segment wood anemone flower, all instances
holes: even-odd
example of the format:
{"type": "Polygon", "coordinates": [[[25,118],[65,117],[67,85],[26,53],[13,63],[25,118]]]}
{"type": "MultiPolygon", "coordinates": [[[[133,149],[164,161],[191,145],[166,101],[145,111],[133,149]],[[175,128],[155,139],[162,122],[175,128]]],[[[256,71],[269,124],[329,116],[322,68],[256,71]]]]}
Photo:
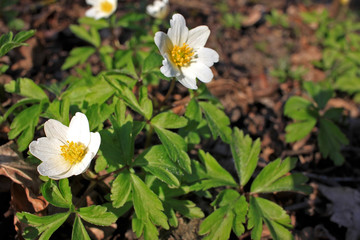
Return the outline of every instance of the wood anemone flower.
{"type": "Polygon", "coordinates": [[[37,169],[40,174],[56,180],[70,177],[71,176],[80,174],[87,170],[92,160],[95,156],[99,148],[101,140],[100,134],[98,132],[94,133],[89,131],[89,123],[85,114],[77,112],[71,120],[69,127],[67,127],[57,120],[51,119],[44,123],[44,129],[46,137],[42,137],[30,143],[29,148],[31,154],[41,160],[42,162],[37,169]]]}
{"type": "Polygon", "coordinates": [[[199,26],[188,31],[184,17],[179,14],[174,14],[170,22],[171,27],[168,30],[167,35],[163,32],[156,32],[154,39],[155,43],[164,59],[162,63],[163,65],[160,70],[166,77],[175,77],[184,86],[191,89],[197,89],[196,82],[196,78],[203,82],[207,83],[211,81],[213,77],[213,74],[210,68],[213,64],[219,60],[219,55],[215,50],[204,47],[207,40],[210,34],[210,29],[206,26],[199,26]]]}
{"type": "Polygon", "coordinates": [[[151,16],[158,19],[164,19],[168,14],[170,9],[169,6],[169,1],[167,0],[155,0],[154,2],[146,7],[146,12],[151,16]]]}
{"type": "Polygon", "coordinates": [[[115,11],[117,7],[117,0],[86,0],[86,3],[92,6],[91,8],[86,11],[85,15],[88,17],[90,17],[96,19],[106,18],[113,14],[115,11]]]}

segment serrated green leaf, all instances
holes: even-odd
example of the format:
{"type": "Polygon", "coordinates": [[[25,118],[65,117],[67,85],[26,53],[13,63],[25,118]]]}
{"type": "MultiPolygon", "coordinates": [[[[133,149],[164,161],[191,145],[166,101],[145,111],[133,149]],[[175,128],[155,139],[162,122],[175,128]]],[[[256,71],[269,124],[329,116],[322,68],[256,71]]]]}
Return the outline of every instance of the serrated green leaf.
{"type": "Polygon", "coordinates": [[[112,184],[111,193],[111,199],[113,202],[113,206],[116,208],[122,207],[126,202],[129,196],[131,191],[130,172],[126,170],[122,172],[115,178],[115,179],[112,184]]]}
{"type": "Polygon", "coordinates": [[[343,110],[345,109],[341,108],[332,108],[328,109],[324,114],[323,117],[336,122],[339,121],[342,116],[343,110]]]}
{"type": "Polygon", "coordinates": [[[199,153],[200,160],[204,163],[207,174],[213,178],[221,181],[224,183],[226,183],[231,186],[237,186],[237,184],[229,172],[228,172],[218,163],[214,157],[212,157],[210,153],[206,153],[202,150],[200,150],[199,153]]]}
{"type": "Polygon", "coordinates": [[[74,25],[70,25],[70,29],[76,36],[85,41],[95,46],[95,47],[99,47],[101,43],[100,37],[97,31],[94,27],[91,27],[89,32],[82,26],[74,25]]]}
{"type": "Polygon", "coordinates": [[[94,47],[90,47],[86,46],[87,47],[79,47],[73,48],[70,52],[70,54],[66,59],[64,63],[61,68],[63,70],[69,69],[70,68],[78,64],[82,64],[86,62],[89,57],[96,52],[96,49],[94,47]]]}
{"type": "Polygon", "coordinates": [[[286,133],[286,137],[285,135],[286,142],[294,142],[302,139],[306,137],[312,130],[315,126],[317,121],[316,119],[312,119],[308,120],[297,122],[287,125],[285,129],[286,133]]]}
{"type": "Polygon", "coordinates": [[[164,145],[167,153],[171,160],[178,163],[180,167],[184,170],[189,173],[191,172],[191,164],[190,159],[187,153],[186,154],[187,146],[183,138],[177,134],[168,130],[155,126],[154,127],[155,131],[163,145],[164,145]]]}
{"type": "Polygon", "coordinates": [[[275,181],[270,185],[266,187],[261,190],[262,193],[269,192],[269,193],[273,192],[290,191],[302,192],[306,194],[310,194],[312,192],[312,188],[304,183],[308,182],[308,178],[302,174],[300,173],[295,173],[293,174],[282,177],[275,181]]]}
{"type": "Polygon", "coordinates": [[[97,225],[105,226],[109,226],[117,220],[117,217],[112,212],[108,212],[106,207],[98,205],[91,205],[93,206],[85,207],[81,208],[75,211],[80,215],[82,219],[90,223],[97,225]]]}
{"type": "Polygon", "coordinates": [[[90,240],[90,238],[82,222],[80,217],[77,214],[74,221],[72,232],[72,236],[71,239],[76,240],[90,240]]]}
{"type": "Polygon", "coordinates": [[[42,193],[45,199],[50,203],[55,206],[63,208],[70,208],[72,205],[72,197],[71,190],[69,184],[68,179],[62,179],[58,182],[58,186],[55,180],[50,179],[42,185],[41,190],[42,193]]]}
{"type": "Polygon", "coordinates": [[[176,114],[170,111],[169,111],[158,114],[151,120],[151,122],[154,126],[155,125],[160,128],[173,129],[181,128],[186,126],[188,121],[187,120],[187,119],[176,114]]]}
{"type": "Polygon", "coordinates": [[[161,66],[163,57],[157,53],[155,52],[151,52],[145,59],[143,63],[142,70],[143,73],[145,73],[155,68],[157,68],[161,66]]]}
{"type": "Polygon", "coordinates": [[[229,206],[224,206],[226,207],[221,207],[216,210],[205,219],[200,226],[199,233],[201,235],[209,234],[202,239],[215,240],[225,240],[229,239],[231,231],[231,229],[234,217],[234,213],[231,211],[231,207],[229,206]]]}
{"type": "Polygon", "coordinates": [[[253,142],[249,135],[243,135],[245,134],[236,127],[232,135],[231,148],[232,154],[240,181],[240,186],[245,186],[251,177],[256,168],[260,151],[261,150],[260,145],[260,138],[253,142]]]}
{"type": "Polygon", "coordinates": [[[152,101],[148,98],[148,94],[147,87],[145,86],[141,86],[139,90],[139,103],[141,107],[143,112],[144,112],[144,116],[146,120],[147,120],[151,119],[153,112],[153,106],[152,101]]]}
{"type": "Polygon", "coordinates": [[[104,76],[104,78],[116,91],[119,97],[121,97],[129,107],[130,107],[135,111],[139,113],[144,116],[145,116],[145,114],[134,94],[128,87],[123,84],[112,79],[106,76],[104,76]]]}
{"type": "Polygon", "coordinates": [[[277,240],[278,239],[280,240],[284,238],[277,238],[280,236],[287,236],[283,239],[292,239],[291,233],[285,228],[291,228],[291,222],[290,218],[282,208],[278,205],[268,200],[258,197],[250,197],[250,203],[248,217],[248,224],[247,228],[252,230],[251,234],[251,238],[257,240],[261,238],[262,229],[263,221],[267,224],[271,232],[272,237],[277,240]],[[281,225],[281,228],[277,227],[281,225]]]}
{"type": "Polygon", "coordinates": [[[143,223],[150,221],[155,224],[161,226],[166,229],[169,229],[169,226],[167,222],[167,218],[163,211],[164,209],[161,202],[155,193],[149,189],[149,187],[138,177],[134,174],[131,174],[132,192],[133,201],[134,207],[137,217],[143,221],[143,223]]]}
{"type": "Polygon", "coordinates": [[[20,220],[21,221],[26,223],[36,228],[37,230],[37,234],[39,235],[41,234],[39,240],[45,240],[49,239],[54,232],[64,223],[70,214],[70,212],[60,213],[48,216],[44,216],[42,217],[34,215],[29,213],[23,212],[19,213],[17,213],[17,216],[20,220]]]}
{"type": "Polygon", "coordinates": [[[137,157],[134,163],[135,166],[142,166],[146,171],[150,172],[155,176],[162,181],[166,182],[170,186],[175,187],[179,187],[180,183],[176,176],[177,175],[181,174],[177,166],[169,157],[164,146],[162,145],[156,145],[147,149],[137,157]]]}
{"type": "Polygon", "coordinates": [[[293,158],[287,158],[283,161],[279,158],[274,161],[270,163],[264,168],[262,170],[258,175],[253,182],[251,186],[251,193],[267,192],[267,188],[271,188],[270,186],[276,181],[287,173],[291,170],[296,166],[297,159],[293,158]]]}
{"type": "Polygon", "coordinates": [[[313,105],[310,101],[298,96],[291,96],[287,101],[284,107],[284,115],[285,115],[295,120],[299,120],[300,121],[305,120],[316,119],[317,115],[317,113],[313,110],[311,108],[313,105]]]}
{"type": "Polygon", "coordinates": [[[36,30],[30,30],[26,31],[22,31],[16,34],[13,40],[15,42],[20,43],[25,41],[31,37],[36,33],[36,30]]]}
{"type": "Polygon", "coordinates": [[[81,24],[85,24],[95,28],[96,29],[101,29],[109,27],[109,22],[105,19],[96,19],[89,17],[82,17],[78,19],[78,22],[81,24]]]}
{"type": "Polygon", "coordinates": [[[219,136],[226,143],[230,143],[231,137],[231,128],[229,127],[230,123],[228,116],[214,105],[208,102],[199,102],[199,104],[204,112],[206,118],[208,122],[208,125],[210,129],[213,136],[213,139],[215,139],[219,136]]]}
{"type": "Polygon", "coordinates": [[[14,93],[22,96],[34,99],[43,100],[47,100],[48,98],[45,92],[36,84],[30,79],[26,78],[19,78],[15,81],[11,81],[10,83],[6,84],[5,85],[5,90],[10,93],[14,93]]]}
{"type": "Polygon", "coordinates": [[[23,151],[28,147],[29,143],[33,140],[35,128],[37,126],[39,119],[41,109],[42,105],[41,104],[37,104],[27,108],[17,115],[14,119],[10,126],[10,131],[8,134],[9,139],[13,139],[15,138],[20,134],[17,141],[18,145],[18,149],[19,151],[23,151]]]}
{"type": "Polygon", "coordinates": [[[349,142],[345,135],[341,131],[333,122],[325,118],[321,118],[320,121],[318,137],[317,139],[321,154],[325,158],[330,157],[331,160],[333,160],[335,165],[341,165],[344,161],[344,157],[340,154],[341,146],[349,144],[349,142]]]}

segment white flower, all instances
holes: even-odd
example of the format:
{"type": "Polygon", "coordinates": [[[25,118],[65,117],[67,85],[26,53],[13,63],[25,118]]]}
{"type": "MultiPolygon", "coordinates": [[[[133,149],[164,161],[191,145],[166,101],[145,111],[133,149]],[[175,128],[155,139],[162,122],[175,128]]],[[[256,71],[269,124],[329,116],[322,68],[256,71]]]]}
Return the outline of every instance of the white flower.
{"type": "Polygon", "coordinates": [[[101,140],[99,132],[94,133],[89,131],[89,123],[87,117],[83,113],[77,112],[71,121],[69,127],[56,120],[51,119],[44,123],[44,129],[46,137],[42,137],[30,143],[29,148],[32,155],[40,159],[42,162],[38,167],[38,172],[42,175],[47,176],[55,180],[60,179],[67,178],[74,175],[78,175],[86,171],[99,148],[101,140]]]}
{"type": "Polygon", "coordinates": [[[88,17],[90,17],[95,19],[106,18],[110,16],[116,10],[117,6],[117,0],[86,0],[86,3],[92,6],[89,10],[86,11],[85,15],[88,17]]]}
{"type": "Polygon", "coordinates": [[[169,11],[169,4],[168,0],[155,0],[153,4],[147,6],[146,11],[149,15],[155,18],[162,19],[163,19],[168,15],[169,11]]]}
{"type": "Polygon", "coordinates": [[[219,60],[219,56],[217,52],[209,48],[204,47],[205,44],[210,34],[210,29],[206,26],[199,26],[193,29],[189,30],[186,26],[185,20],[183,16],[179,14],[175,14],[170,21],[171,28],[169,28],[167,34],[161,32],[157,32],[154,39],[155,43],[159,49],[164,59],[162,63],[163,65],[160,70],[166,77],[176,77],[178,81],[186,87],[192,89],[197,89],[196,82],[196,78],[205,83],[209,82],[213,79],[213,74],[210,68],[213,64],[219,60]]]}

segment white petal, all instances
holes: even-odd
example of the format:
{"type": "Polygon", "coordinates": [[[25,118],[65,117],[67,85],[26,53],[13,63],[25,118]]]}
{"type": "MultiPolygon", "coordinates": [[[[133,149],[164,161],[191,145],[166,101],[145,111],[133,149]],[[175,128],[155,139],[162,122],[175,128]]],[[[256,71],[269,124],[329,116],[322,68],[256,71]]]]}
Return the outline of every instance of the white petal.
{"type": "Polygon", "coordinates": [[[37,168],[38,172],[42,175],[51,177],[60,175],[65,173],[69,171],[71,167],[71,164],[64,160],[63,159],[61,156],[58,156],[58,158],[48,159],[48,161],[44,162],[41,163],[37,168]]]}
{"type": "Polygon", "coordinates": [[[51,178],[55,180],[57,180],[67,178],[72,176],[76,174],[74,174],[74,169],[72,165],[69,170],[63,173],[56,175],[48,176],[51,178]]]}
{"type": "Polygon", "coordinates": [[[195,89],[193,90],[197,89],[196,83],[196,79],[186,77],[185,75],[181,75],[177,77],[177,80],[184,86],[190,89],[195,89]]]}
{"type": "Polygon", "coordinates": [[[191,72],[192,70],[196,75],[197,78],[201,81],[206,83],[210,82],[213,78],[213,74],[210,68],[201,62],[194,62],[196,63],[192,63],[189,68],[191,68],[191,72]]]}
{"type": "Polygon", "coordinates": [[[93,18],[95,18],[98,12],[98,10],[94,7],[93,7],[89,9],[85,12],[85,16],[93,18]]]}
{"type": "Polygon", "coordinates": [[[198,61],[204,63],[206,66],[211,67],[214,63],[219,61],[219,57],[218,53],[214,50],[209,48],[201,48],[196,52],[198,59],[198,61]]]}
{"type": "Polygon", "coordinates": [[[86,3],[89,5],[93,5],[97,4],[98,0],[86,0],[86,3]]]}
{"type": "Polygon", "coordinates": [[[51,120],[46,121],[44,125],[44,127],[45,135],[49,138],[54,138],[59,139],[62,143],[66,143],[68,130],[69,128],[58,121],[53,119],[49,119],[51,120]]]}
{"type": "Polygon", "coordinates": [[[160,69],[161,72],[167,77],[175,77],[180,75],[180,73],[179,69],[168,60],[165,58],[162,62],[163,66],[160,69]]]}
{"type": "Polygon", "coordinates": [[[166,54],[170,55],[171,50],[173,47],[173,45],[170,39],[167,34],[166,34],[162,32],[158,32],[155,34],[154,41],[158,48],[161,54],[162,55],[164,56],[166,54]]]}
{"type": "Polygon", "coordinates": [[[184,43],[185,43],[188,37],[189,31],[187,27],[186,28],[186,23],[184,17],[180,14],[174,14],[171,20],[170,21],[171,28],[168,29],[168,33],[167,33],[173,44],[176,45],[180,46],[184,43]]]}
{"type": "Polygon", "coordinates": [[[190,30],[189,33],[187,41],[187,44],[191,47],[195,49],[199,48],[204,47],[208,38],[210,34],[210,31],[208,27],[206,26],[199,26],[195,28],[190,30]]]}
{"type": "Polygon", "coordinates": [[[90,142],[90,136],[89,123],[87,118],[85,114],[78,112],[77,112],[73,118],[72,118],[69,126],[68,137],[68,141],[78,142],[83,143],[87,147],[90,142]]]}
{"type": "Polygon", "coordinates": [[[44,137],[37,139],[38,140],[30,143],[29,147],[29,151],[30,151],[32,155],[36,157],[42,161],[48,161],[49,159],[53,159],[59,157],[61,153],[61,149],[60,147],[63,143],[59,140],[55,138],[50,138],[44,137]]]}
{"type": "Polygon", "coordinates": [[[97,132],[95,133],[91,133],[91,139],[90,143],[88,147],[88,151],[83,160],[73,166],[74,170],[73,171],[73,175],[78,175],[82,173],[87,170],[91,162],[91,161],[95,156],[98,151],[100,146],[101,140],[100,134],[97,132]]]}

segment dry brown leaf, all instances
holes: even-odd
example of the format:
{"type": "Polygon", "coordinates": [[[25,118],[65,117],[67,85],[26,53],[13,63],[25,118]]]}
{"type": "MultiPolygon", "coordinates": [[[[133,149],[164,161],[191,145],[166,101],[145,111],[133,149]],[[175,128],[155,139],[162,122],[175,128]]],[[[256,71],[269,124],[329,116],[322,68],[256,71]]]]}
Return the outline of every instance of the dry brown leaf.
{"type": "Polygon", "coordinates": [[[38,177],[38,174],[36,170],[36,167],[29,164],[22,160],[17,153],[13,150],[14,144],[13,142],[9,142],[1,146],[0,147],[0,174],[10,179],[13,183],[11,186],[11,192],[12,198],[11,202],[14,210],[19,211],[35,211],[37,212],[43,210],[48,204],[46,200],[41,196],[39,196],[39,188],[41,183],[38,177]]]}
{"type": "Polygon", "coordinates": [[[330,219],[331,221],[347,228],[346,236],[346,240],[356,240],[360,239],[360,192],[355,189],[347,187],[328,187],[324,185],[318,184],[319,189],[324,196],[332,202],[332,204],[328,206],[328,209],[332,215],[330,219]]]}

